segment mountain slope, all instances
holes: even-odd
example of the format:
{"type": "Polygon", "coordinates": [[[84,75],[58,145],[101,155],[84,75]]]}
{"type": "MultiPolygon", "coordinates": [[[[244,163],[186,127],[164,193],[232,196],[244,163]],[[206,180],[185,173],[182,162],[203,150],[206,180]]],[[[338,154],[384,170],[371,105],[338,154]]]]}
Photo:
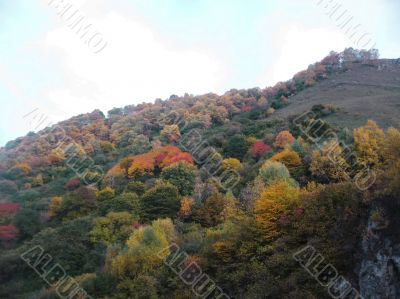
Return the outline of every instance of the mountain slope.
{"type": "Polygon", "coordinates": [[[350,291],[355,299],[360,290],[365,298],[398,298],[400,293],[398,281],[400,270],[400,236],[398,232],[400,215],[400,132],[395,128],[382,129],[372,120],[377,120],[383,128],[399,126],[399,67],[395,61],[377,60],[376,53],[348,49],[341,53],[334,53],[295,75],[293,79],[264,89],[231,90],[222,95],[215,94],[172,96],[168,99],[111,109],[106,116],[99,110],[77,116],[36,133],[31,132],[10,142],[0,150],[0,298],[22,299],[29,298],[45,299],[57,297],[58,287],[67,281],[76,286],[67,297],[87,297],[103,299],[147,298],[160,299],[218,298],[258,299],[331,298],[321,281],[345,277],[349,289],[330,287],[335,292],[350,291]],[[306,135],[293,124],[293,117],[311,110],[316,117],[303,123],[311,125],[319,118],[328,123],[306,135]],[[208,280],[206,289],[195,284],[208,280]],[[55,275],[48,269],[59,265],[55,275]],[[317,266],[314,254],[323,259],[317,266]],[[49,280],[57,282],[52,287],[46,284],[49,280]],[[67,279],[57,277],[65,272],[67,279]]]}
{"type": "Polygon", "coordinates": [[[335,114],[326,118],[331,124],[352,129],[361,126],[369,119],[373,119],[380,125],[386,128],[392,126],[400,129],[400,65],[399,60],[380,60],[376,62],[367,64],[359,63],[353,63],[349,65],[347,71],[340,73],[336,73],[328,78],[309,88],[300,92],[289,99],[290,105],[281,109],[276,112],[275,117],[286,117],[302,113],[309,110],[315,105],[332,105],[340,110],[335,114]]]}

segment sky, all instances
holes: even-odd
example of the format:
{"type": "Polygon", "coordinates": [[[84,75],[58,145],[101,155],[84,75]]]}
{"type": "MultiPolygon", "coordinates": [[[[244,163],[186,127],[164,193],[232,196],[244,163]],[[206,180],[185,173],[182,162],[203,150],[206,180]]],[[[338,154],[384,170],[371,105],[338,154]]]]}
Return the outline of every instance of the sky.
{"type": "Polygon", "coordinates": [[[291,78],[294,74],[326,56],[332,50],[340,52],[347,47],[361,48],[375,46],[384,58],[400,58],[400,0],[355,0],[347,1],[323,0],[100,0],[0,0],[0,146],[13,139],[75,115],[99,109],[105,113],[112,108],[145,102],[152,102],[157,98],[166,99],[171,95],[215,93],[221,94],[233,88],[266,87],[291,78]],[[71,28],[76,16],[84,16],[83,20],[93,31],[82,37],[76,32],[79,27],[71,28]],[[350,19],[348,27],[338,26],[350,19]],[[93,36],[91,43],[87,44],[88,37],[93,36]],[[63,7],[71,7],[63,13],[63,7]],[[350,30],[352,25],[357,34],[350,30]]]}

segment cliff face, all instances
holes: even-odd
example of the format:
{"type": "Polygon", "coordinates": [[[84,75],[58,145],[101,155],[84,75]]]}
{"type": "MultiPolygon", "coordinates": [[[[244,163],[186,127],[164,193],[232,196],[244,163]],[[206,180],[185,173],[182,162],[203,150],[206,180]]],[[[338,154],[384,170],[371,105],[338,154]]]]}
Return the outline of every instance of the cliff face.
{"type": "Polygon", "coordinates": [[[394,241],[384,232],[387,227],[387,223],[382,223],[370,216],[367,227],[367,232],[362,243],[362,248],[363,258],[361,264],[359,275],[359,285],[361,295],[366,299],[393,299],[400,298],[400,243],[394,241]]]}

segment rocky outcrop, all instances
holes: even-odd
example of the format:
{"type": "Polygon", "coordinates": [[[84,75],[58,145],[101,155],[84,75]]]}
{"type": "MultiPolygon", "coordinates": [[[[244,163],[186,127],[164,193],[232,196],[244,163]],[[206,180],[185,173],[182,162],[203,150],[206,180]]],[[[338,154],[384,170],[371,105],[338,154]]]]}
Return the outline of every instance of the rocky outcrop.
{"type": "Polygon", "coordinates": [[[400,298],[400,244],[396,244],[385,234],[385,230],[387,223],[373,219],[374,217],[370,216],[367,228],[367,232],[363,239],[362,246],[363,258],[361,264],[359,275],[359,285],[361,295],[366,299],[396,299],[400,298]]]}

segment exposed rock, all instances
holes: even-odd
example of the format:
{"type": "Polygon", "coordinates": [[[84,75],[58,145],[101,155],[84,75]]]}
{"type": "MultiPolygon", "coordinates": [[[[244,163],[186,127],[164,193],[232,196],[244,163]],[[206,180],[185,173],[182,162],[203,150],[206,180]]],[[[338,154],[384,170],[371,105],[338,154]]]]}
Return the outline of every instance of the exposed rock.
{"type": "Polygon", "coordinates": [[[362,245],[363,257],[359,274],[359,285],[361,295],[366,299],[393,299],[400,298],[400,244],[395,244],[385,235],[383,226],[373,221],[370,216],[370,218],[368,222],[367,233],[363,240],[362,245]]]}

